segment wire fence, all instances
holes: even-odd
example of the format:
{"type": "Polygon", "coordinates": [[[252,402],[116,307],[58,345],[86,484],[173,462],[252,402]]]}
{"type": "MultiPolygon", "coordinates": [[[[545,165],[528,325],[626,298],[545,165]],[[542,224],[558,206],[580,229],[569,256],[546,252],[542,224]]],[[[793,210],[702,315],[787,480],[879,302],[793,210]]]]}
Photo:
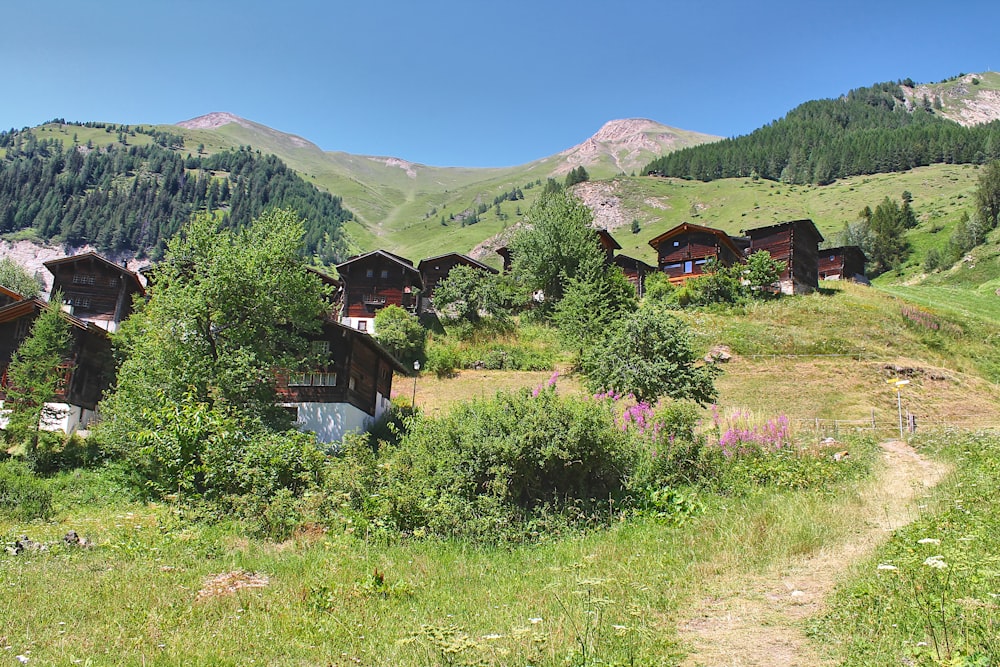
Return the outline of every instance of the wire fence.
{"type": "Polygon", "coordinates": [[[884,438],[905,436],[923,431],[948,428],[967,429],[1000,428],[1000,424],[992,423],[984,423],[983,416],[975,414],[959,415],[948,415],[947,417],[925,416],[904,411],[902,418],[889,419],[884,416],[877,418],[874,411],[870,417],[863,419],[818,418],[806,419],[791,419],[800,433],[812,431],[819,440],[828,437],[836,439],[843,436],[862,433],[869,433],[878,438],[884,438]]]}

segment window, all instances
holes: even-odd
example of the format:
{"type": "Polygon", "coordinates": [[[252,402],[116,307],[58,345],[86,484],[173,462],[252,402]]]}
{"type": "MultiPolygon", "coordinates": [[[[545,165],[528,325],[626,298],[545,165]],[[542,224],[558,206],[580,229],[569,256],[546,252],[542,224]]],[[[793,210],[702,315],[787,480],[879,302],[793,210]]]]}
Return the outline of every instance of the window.
{"type": "Polygon", "coordinates": [[[93,274],[74,274],[72,278],[72,284],[87,285],[94,285],[96,281],[96,276],[93,274]]]}
{"type": "Polygon", "coordinates": [[[311,350],[313,354],[319,354],[324,355],[329,354],[330,350],[330,342],[326,340],[311,341],[311,350]]]}
{"type": "Polygon", "coordinates": [[[357,327],[359,331],[367,331],[367,321],[365,320],[359,320],[357,324],[357,327]]]}
{"type": "Polygon", "coordinates": [[[389,274],[389,271],[384,269],[381,272],[381,278],[383,279],[387,279],[389,274]]]}
{"type": "Polygon", "coordinates": [[[337,382],[337,373],[323,372],[312,372],[308,373],[294,373],[289,376],[288,386],[336,386],[337,382]]]}
{"type": "Polygon", "coordinates": [[[684,262],[684,273],[691,273],[693,270],[693,262],[690,260],[684,262]]]}
{"type": "Polygon", "coordinates": [[[356,388],[356,378],[352,376],[349,380],[349,390],[354,391],[356,388]]]}
{"type": "Polygon", "coordinates": [[[673,243],[673,247],[679,247],[679,241],[674,241],[673,243]]]}
{"type": "Polygon", "coordinates": [[[91,301],[90,297],[75,295],[71,295],[64,299],[65,303],[72,306],[76,309],[88,309],[91,305],[91,301]]]}
{"type": "Polygon", "coordinates": [[[667,264],[664,266],[664,270],[667,270],[678,269],[682,267],[682,263],[670,263],[672,264],[667,264]]]}
{"type": "Polygon", "coordinates": [[[367,269],[366,272],[366,278],[370,278],[374,277],[374,270],[372,269],[367,269]]]}

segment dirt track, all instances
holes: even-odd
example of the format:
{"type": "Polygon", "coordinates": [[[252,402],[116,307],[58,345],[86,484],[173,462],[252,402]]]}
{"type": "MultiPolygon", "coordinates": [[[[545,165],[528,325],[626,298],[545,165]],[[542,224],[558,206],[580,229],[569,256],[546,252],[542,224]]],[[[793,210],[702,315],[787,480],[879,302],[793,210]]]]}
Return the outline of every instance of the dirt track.
{"type": "Polygon", "coordinates": [[[804,631],[804,620],[822,613],[827,598],[846,566],[866,556],[896,529],[910,522],[916,515],[916,498],[938,483],[947,471],[947,466],[927,460],[902,441],[891,441],[882,444],[885,466],[876,482],[864,493],[858,515],[861,528],[846,540],[751,580],[741,579],[738,590],[723,591],[699,602],[690,617],[679,625],[680,638],[691,651],[684,664],[688,667],[745,667],[763,665],[770,667],[802,667],[828,665],[804,631]]]}

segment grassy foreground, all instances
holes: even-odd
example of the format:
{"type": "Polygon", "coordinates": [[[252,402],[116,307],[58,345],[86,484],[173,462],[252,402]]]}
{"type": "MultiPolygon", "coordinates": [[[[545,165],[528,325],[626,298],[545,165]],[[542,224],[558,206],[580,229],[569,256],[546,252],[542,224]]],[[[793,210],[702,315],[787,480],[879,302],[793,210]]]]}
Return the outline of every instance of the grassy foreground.
{"type": "MultiPolygon", "coordinates": [[[[0,522],[0,539],[9,543],[22,534],[49,545],[46,550],[0,555],[0,648],[6,656],[24,655],[34,664],[156,664],[507,665],[674,664],[682,649],[676,644],[675,615],[705,576],[721,570],[752,573],[795,555],[810,552],[850,530],[856,485],[797,492],[773,489],[731,498],[707,495],[689,499],[702,505],[701,513],[681,523],[628,519],[610,512],[605,530],[539,537],[538,544],[501,549],[431,539],[378,543],[358,534],[305,527],[291,540],[277,544],[248,537],[244,526],[235,522],[206,523],[171,505],[133,503],[118,489],[111,470],[68,472],[47,481],[56,492],[56,512],[51,522],[0,522]],[[91,548],[65,545],[60,538],[71,529],[95,542],[91,548]]],[[[862,472],[870,460],[870,448],[858,445],[855,471],[862,472]]]]}

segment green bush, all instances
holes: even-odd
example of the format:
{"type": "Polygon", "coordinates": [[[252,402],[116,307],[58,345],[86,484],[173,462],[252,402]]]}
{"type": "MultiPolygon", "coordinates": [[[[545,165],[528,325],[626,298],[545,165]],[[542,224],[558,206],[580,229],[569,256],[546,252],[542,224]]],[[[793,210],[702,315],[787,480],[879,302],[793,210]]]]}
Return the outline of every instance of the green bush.
{"type": "Polygon", "coordinates": [[[35,476],[24,462],[10,460],[0,462],[0,513],[16,521],[27,521],[38,518],[46,519],[51,516],[53,498],[44,481],[35,476]]]}
{"type": "Polygon", "coordinates": [[[454,375],[456,369],[461,366],[461,355],[456,346],[442,343],[432,342],[428,348],[426,359],[426,370],[435,374],[440,378],[454,375]]]}
{"type": "Polygon", "coordinates": [[[533,393],[499,394],[493,399],[473,401],[440,418],[413,417],[397,446],[384,445],[377,451],[355,442],[347,443],[330,477],[332,493],[344,499],[344,509],[361,515],[369,526],[418,534],[425,532],[453,536],[464,536],[487,541],[517,539],[541,525],[585,523],[604,502],[623,493],[626,471],[631,468],[633,454],[627,434],[617,427],[606,405],[589,399],[559,397],[549,388],[533,393]]]}

